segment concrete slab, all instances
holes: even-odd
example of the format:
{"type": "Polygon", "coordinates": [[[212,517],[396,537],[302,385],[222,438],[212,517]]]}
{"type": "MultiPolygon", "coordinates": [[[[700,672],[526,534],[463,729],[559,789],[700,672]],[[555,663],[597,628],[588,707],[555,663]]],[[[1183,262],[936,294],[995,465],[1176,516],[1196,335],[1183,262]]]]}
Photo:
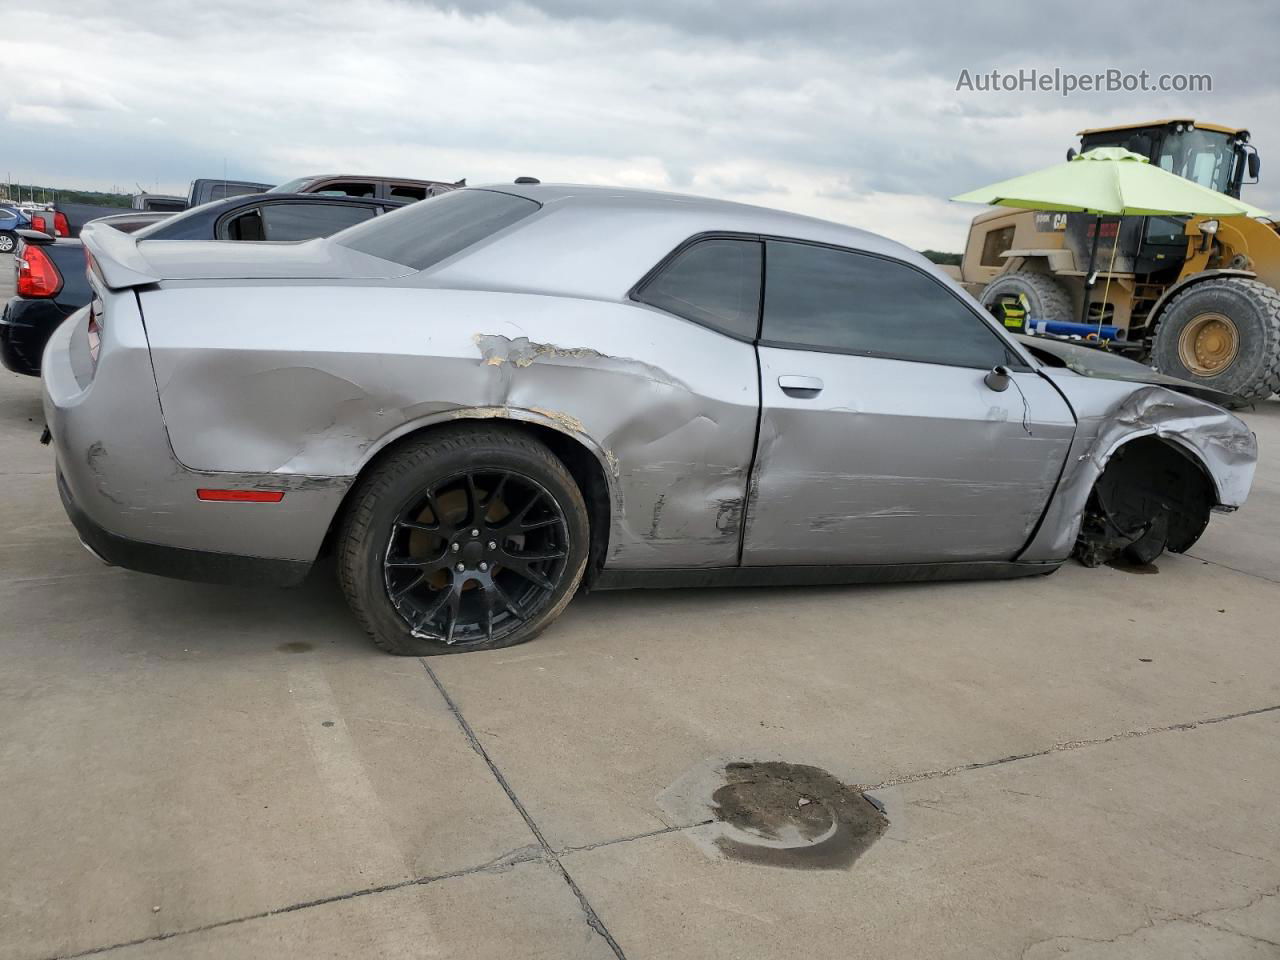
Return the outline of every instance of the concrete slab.
{"type": "MultiPolygon", "coordinates": [[[[1237,517],[1217,518],[1194,558],[1163,558],[1154,577],[1068,566],[1053,577],[999,584],[605,594],[585,598],[533,646],[429,662],[495,766],[554,849],[607,844],[562,858],[628,957],[891,955],[999,955],[1027,947],[1029,956],[1252,956],[1280,938],[1277,896],[1274,722],[1261,716],[1063,750],[1056,747],[1280,705],[1280,654],[1274,641],[1280,589],[1264,577],[1280,560],[1272,514],[1280,460],[1261,464],[1254,499],[1237,517]],[[707,860],[682,834],[627,842],[626,837],[670,826],[656,795],[706,756],[735,753],[815,763],[857,783],[909,780],[883,793],[896,803],[893,830],[847,873],[789,873],[707,860]],[[1047,749],[1045,757],[942,777],[936,772],[1047,749]]],[[[472,748],[422,663],[378,654],[357,630],[325,569],[294,592],[185,584],[101,567],[81,549],[56,500],[49,451],[37,444],[38,381],[0,376],[0,659],[0,959],[63,956],[143,939],[123,954],[194,956],[606,956],[607,946],[484,760],[472,748]]],[[[1249,415],[1267,456],[1280,442],[1280,403],[1249,415]]]]}
{"type": "Polygon", "coordinates": [[[614,956],[606,944],[584,921],[578,903],[558,873],[545,863],[524,863],[499,872],[485,872],[343,900],[105,953],[110,960],[256,960],[269,957],[273,960],[350,960],[355,957],[393,960],[425,957],[462,960],[506,959],[517,956],[531,960],[603,960],[614,956]]]}
{"type": "Polygon", "coordinates": [[[1270,752],[1280,732],[1280,714],[1271,714],[1120,740],[905,785],[882,792],[891,820],[889,831],[849,870],[800,871],[709,859],[683,834],[669,834],[568,855],[563,860],[630,957],[736,958],[967,957],[1236,957],[1276,956],[1275,923],[1280,917],[1280,827],[1273,815],[1280,766],[1255,762],[1270,752]]]}
{"type": "Polygon", "coordinates": [[[529,830],[466,741],[418,662],[382,656],[363,641],[329,583],[312,583],[291,594],[184,584],[114,570],[110,575],[0,582],[0,644],[6,663],[0,678],[0,765],[6,784],[0,862],[9,866],[0,878],[0,957],[34,957],[73,952],[221,921],[379,885],[470,868],[533,842],[529,830]]]}
{"type": "Polygon", "coordinates": [[[1280,647],[1274,640],[1280,593],[1274,584],[1186,557],[1162,557],[1154,577],[1068,565],[1051,577],[1011,582],[870,587],[598,594],[576,602],[556,628],[528,647],[433,661],[436,670],[554,846],[571,847],[668,826],[654,798],[687,769],[708,755],[760,753],[823,766],[850,781],[868,783],[1043,749],[1056,743],[1205,718],[1280,703],[1280,647]]]}
{"type": "Polygon", "coordinates": [[[51,449],[40,445],[38,439],[44,425],[39,379],[16,374],[0,366],[0,452],[0,474],[7,477],[16,474],[53,473],[54,459],[51,449]]]}

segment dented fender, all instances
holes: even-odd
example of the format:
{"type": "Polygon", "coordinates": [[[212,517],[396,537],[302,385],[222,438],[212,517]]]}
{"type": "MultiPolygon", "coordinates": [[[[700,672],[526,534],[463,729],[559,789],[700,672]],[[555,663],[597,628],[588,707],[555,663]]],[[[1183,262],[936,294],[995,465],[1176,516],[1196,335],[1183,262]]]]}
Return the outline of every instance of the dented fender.
{"type": "Polygon", "coordinates": [[[1058,385],[1077,415],[1077,428],[1057,490],[1034,537],[1017,559],[1024,561],[1053,561],[1070,556],[1091,490],[1118,449],[1141,437],[1155,436],[1180,447],[1202,467],[1212,483],[1218,507],[1232,510],[1244,504],[1252,482],[1257,456],[1257,439],[1242,420],[1216,405],[1162,386],[1083,377],[1066,370],[1049,370],[1044,372],[1058,385]]]}

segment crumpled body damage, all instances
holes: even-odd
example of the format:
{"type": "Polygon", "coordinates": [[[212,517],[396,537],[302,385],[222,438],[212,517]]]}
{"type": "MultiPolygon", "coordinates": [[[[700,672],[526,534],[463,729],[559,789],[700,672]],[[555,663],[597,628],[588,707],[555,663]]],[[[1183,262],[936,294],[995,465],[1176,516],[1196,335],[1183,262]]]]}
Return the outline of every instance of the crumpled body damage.
{"type": "Polygon", "coordinates": [[[1033,561],[1065,559],[1070,553],[1079,532],[1082,516],[1091,491],[1116,451],[1124,444],[1142,437],[1158,437],[1185,450],[1203,467],[1213,485],[1219,508],[1234,509],[1244,504],[1252,482],[1257,455],[1257,440],[1244,422],[1220,407],[1164,387],[1082,377],[1068,372],[1052,370],[1047,373],[1062,387],[1078,418],[1076,433],[1058,488],[1034,538],[1019,559],[1033,561]]]}

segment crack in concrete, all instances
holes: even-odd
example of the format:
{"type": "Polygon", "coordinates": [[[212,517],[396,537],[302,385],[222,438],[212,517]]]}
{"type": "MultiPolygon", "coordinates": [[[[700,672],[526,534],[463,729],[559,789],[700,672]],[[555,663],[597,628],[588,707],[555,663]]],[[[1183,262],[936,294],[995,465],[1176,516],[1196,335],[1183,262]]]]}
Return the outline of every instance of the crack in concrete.
{"type": "Polygon", "coordinates": [[[709,825],[716,821],[709,819],[702,821],[688,824],[668,826],[645,832],[621,837],[604,840],[578,846],[564,847],[557,851],[558,857],[598,849],[603,847],[666,835],[709,825]]]}
{"type": "Polygon", "coordinates": [[[71,960],[105,953],[114,950],[196,934],[252,921],[382,893],[488,872],[503,872],[518,864],[528,862],[543,862],[545,858],[541,847],[530,845],[507,852],[483,864],[442,874],[408,879],[300,902],[260,912],[98,947],[73,953],[52,955],[46,960],[71,960]]]}
{"type": "Polygon", "coordinates": [[[1203,563],[1212,565],[1254,578],[1270,583],[1280,583],[1280,579],[1271,578],[1261,574],[1228,565],[1222,562],[1199,556],[1188,552],[1185,556],[1199,561],[1203,563]]]}
{"type": "Polygon", "coordinates": [[[864,792],[928,780],[953,776],[962,773],[1045,756],[1058,752],[1062,752],[1168,732],[1184,732],[1203,726],[1279,711],[1280,704],[1198,720],[1122,732],[1103,737],[1059,742],[1045,749],[1003,757],[995,760],[981,761],[936,770],[904,775],[872,785],[858,785],[864,792]]]}
{"type": "MultiPolygon", "coordinates": [[[[517,848],[482,864],[442,874],[412,878],[305,901],[255,913],[66,954],[51,954],[44,960],[73,960],[149,943],[163,941],[358,898],[488,872],[500,872],[522,863],[545,863],[557,871],[575,895],[588,925],[604,939],[619,960],[626,960],[624,953],[559,858],[612,845],[667,835],[709,825],[712,820],[663,827],[654,830],[556,850],[552,848],[427,662],[420,661],[473,750],[481,757],[538,842],[517,848]]],[[[1186,731],[1213,724],[1280,711],[1280,704],[1199,720],[1122,732],[1105,737],[1061,742],[1043,750],[899,777],[859,788],[868,791],[954,775],[1064,751],[1167,732],[1186,731]]],[[[1240,911],[1280,892],[1279,887],[1261,892],[1241,906],[1210,907],[1189,915],[1170,913],[1110,938],[1092,938],[1068,934],[1051,936],[1028,943],[1019,956],[1024,958],[1033,947],[1056,939],[1098,943],[1113,943],[1161,923],[1184,921],[1268,945],[1280,946],[1275,942],[1200,919],[1204,914],[1240,911]]]]}
{"type": "Polygon", "coordinates": [[[1269,946],[1280,946],[1279,942],[1215,924],[1200,918],[1208,913],[1233,913],[1245,910],[1267,898],[1280,894],[1280,886],[1260,892],[1243,904],[1206,908],[1191,914],[1182,914],[1174,911],[1160,910],[1154,915],[1149,913],[1145,921],[1135,928],[1118,933],[1110,937],[1091,937],[1073,934],[1057,934],[1032,941],[1026,944],[1019,955],[1020,960],[1025,960],[1030,952],[1040,945],[1057,941],[1074,941],[1083,943],[1112,944],[1135,936],[1143,931],[1178,922],[1188,923],[1269,946]]]}
{"type": "Polygon", "coordinates": [[[473,750],[483,759],[493,776],[523,819],[540,846],[544,859],[557,870],[577,899],[587,923],[608,945],[619,960],[626,960],[623,951],[592,906],[586,896],[560,861],[560,856],[549,844],[538,826],[478,738],[454,701],[426,659],[422,658],[420,662],[443,699],[473,750]]]}

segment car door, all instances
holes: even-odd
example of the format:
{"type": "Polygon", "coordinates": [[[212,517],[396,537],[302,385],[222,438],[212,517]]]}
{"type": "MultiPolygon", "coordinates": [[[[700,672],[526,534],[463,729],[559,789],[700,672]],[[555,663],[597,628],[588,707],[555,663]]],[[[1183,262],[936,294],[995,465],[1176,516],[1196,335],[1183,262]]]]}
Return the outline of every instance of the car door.
{"type": "Polygon", "coordinates": [[[762,410],[743,554],[743,565],[810,564],[883,564],[1012,559],[1029,538],[1057,481],[1074,431],[1074,416],[1062,397],[995,333],[988,321],[932,274],[899,260],[856,251],[799,242],[769,240],[765,246],[765,287],[759,352],[762,410]],[[1011,371],[1005,390],[994,389],[983,379],[999,364],[1011,371]]]}

